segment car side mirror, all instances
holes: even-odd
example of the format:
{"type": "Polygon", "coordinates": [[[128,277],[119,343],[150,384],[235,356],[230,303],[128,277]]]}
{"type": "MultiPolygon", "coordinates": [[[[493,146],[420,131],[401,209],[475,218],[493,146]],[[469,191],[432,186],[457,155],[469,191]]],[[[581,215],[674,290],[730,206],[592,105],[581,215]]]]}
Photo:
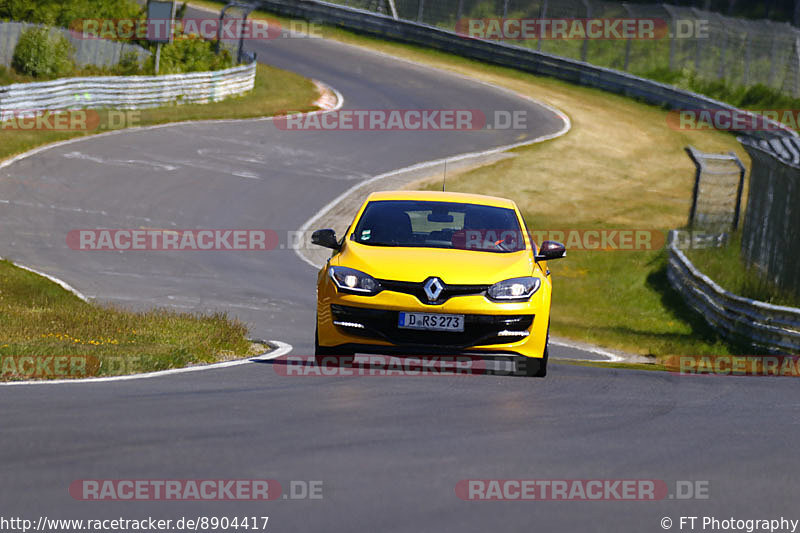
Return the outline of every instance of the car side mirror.
{"type": "Polygon", "coordinates": [[[566,250],[564,244],[554,241],[544,241],[539,248],[538,252],[535,256],[535,261],[544,261],[558,259],[562,258],[566,256],[566,250]]]}
{"type": "Polygon", "coordinates": [[[312,244],[336,250],[340,248],[334,229],[320,229],[313,232],[311,239],[312,244]]]}

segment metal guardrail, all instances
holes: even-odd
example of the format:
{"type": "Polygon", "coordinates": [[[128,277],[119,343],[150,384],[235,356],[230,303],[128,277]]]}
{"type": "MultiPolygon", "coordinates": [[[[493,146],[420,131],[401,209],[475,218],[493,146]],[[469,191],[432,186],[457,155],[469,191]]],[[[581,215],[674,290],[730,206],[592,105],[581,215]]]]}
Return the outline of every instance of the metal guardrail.
{"type": "Polygon", "coordinates": [[[110,107],[122,109],[134,109],[159,106],[175,102],[182,103],[203,103],[221,100],[229,96],[242,94],[254,88],[257,63],[252,63],[218,71],[189,73],[158,76],[118,76],[67,78],[44,82],[17,84],[0,87],[0,114],[9,112],[53,109],[96,108],[110,107]]]}
{"type": "MultiPolygon", "coordinates": [[[[260,0],[259,5],[264,9],[284,16],[331,24],[350,30],[379,37],[433,48],[484,61],[640,99],[648,103],[672,109],[724,111],[740,115],[749,113],[705,96],[623,72],[506,43],[466,38],[452,31],[408,20],[396,20],[390,16],[362,9],[334,4],[320,0],[260,0]]],[[[668,275],[673,287],[684,296],[689,305],[704,315],[713,326],[727,337],[734,337],[770,351],[793,352],[800,350],[800,310],[780,307],[743,298],[727,292],[697,270],[680,250],[671,245],[668,275]]],[[[746,145],[756,146],[769,153],[775,166],[785,163],[800,164],[800,136],[794,131],[774,121],[760,120],[769,125],[770,130],[745,132],[740,139],[746,145]]],[[[795,191],[800,191],[800,183],[796,183],[795,191]]]]}
{"type": "MultiPolygon", "coordinates": [[[[346,29],[380,37],[433,48],[492,63],[636,98],[648,103],[673,109],[692,109],[723,110],[742,114],[746,112],[728,104],[688,91],[623,72],[506,43],[467,38],[452,31],[408,20],[397,20],[387,15],[317,0],[259,0],[258,4],[264,9],[281,15],[336,25],[346,29]]],[[[769,121],[777,131],[754,131],[748,134],[757,140],[768,141],[785,137],[799,138],[795,132],[775,122],[769,121]]]]}
{"type": "MultiPolygon", "coordinates": [[[[468,32],[469,22],[484,19],[605,19],[616,18],[652,20],[669,28],[669,33],[657,39],[547,39],[533,32],[515,43],[553,54],[643,75],[656,69],[685,70],[705,80],[726,80],[734,85],[745,86],[761,83],[792,97],[800,96],[800,73],[797,41],[800,31],[789,24],[735,17],[686,6],[690,4],[711,5],[711,0],[689,2],[672,0],[667,4],[655,0],[628,2],[610,0],[397,0],[396,7],[399,17],[449,29],[459,27],[462,32],[468,32]]],[[[335,3],[390,14],[389,0],[326,0],[335,3]]],[[[492,38],[512,42],[515,37],[501,33],[492,38]]],[[[748,2],[739,2],[737,6],[742,7],[748,2]]]]}
{"type": "Polygon", "coordinates": [[[779,156],[770,147],[744,139],[743,144],[751,158],[752,165],[746,215],[742,233],[742,255],[748,264],[752,265],[781,290],[800,295],[800,165],[797,160],[779,156]]]}
{"type": "Polygon", "coordinates": [[[751,344],[754,348],[777,354],[795,354],[800,352],[800,309],[773,305],[735,295],[725,290],[698,270],[676,245],[675,233],[671,232],[669,239],[668,250],[669,257],[667,271],[669,281],[673,288],[681,294],[689,306],[704,316],[713,328],[726,338],[743,343],[751,344]]]}

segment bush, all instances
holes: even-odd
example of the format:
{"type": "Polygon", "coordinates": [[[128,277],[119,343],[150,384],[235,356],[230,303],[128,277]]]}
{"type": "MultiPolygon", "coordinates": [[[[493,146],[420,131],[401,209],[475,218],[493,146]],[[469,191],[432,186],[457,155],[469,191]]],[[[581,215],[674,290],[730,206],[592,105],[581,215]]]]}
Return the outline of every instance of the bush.
{"type": "Polygon", "coordinates": [[[131,50],[123,54],[118,64],[113,69],[114,73],[118,75],[135,75],[140,73],[140,67],[138,55],[135,51],[131,50]]]}
{"type": "Polygon", "coordinates": [[[37,78],[54,78],[71,74],[75,66],[72,58],[73,50],[72,46],[62,34],[55,32],[51,33],[47,27],[29,29],[23,32],[16,46],[12,61],[13,68],[20,73],[30,75],[37,78]]]}
{"type": "MultiPolygon", "coordinates": [[[[215,51],[215,44],[210,41],[205,41],[199,38],[189,38],[177,39],[172,43],[163,46],[161,52],[159,74],[172,74],[186,72],[197,72],[219,70],[232,66],[233,62],[229,53],[223,49],[219,55],[215,51]]],[[[155,53],[148,61],[148,70],[153,71],[155,53]]]]}
{"type": "Polygon", "coordinates": [[[0,19],[4,18],[19,21],[25,21],[65,27],[69,27],[79,19],[121,19],[136,18],[142,9],[135,0],[0,0],[0,19]]]}

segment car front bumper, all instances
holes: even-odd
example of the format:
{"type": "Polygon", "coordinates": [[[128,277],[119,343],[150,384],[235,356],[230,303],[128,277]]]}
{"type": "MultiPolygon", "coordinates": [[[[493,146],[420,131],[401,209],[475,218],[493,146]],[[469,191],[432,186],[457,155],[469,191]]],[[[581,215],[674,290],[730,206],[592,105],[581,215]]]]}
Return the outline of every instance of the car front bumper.
{"type": "Polygon", "coordinates": [[[425,305],[414,296],[385,290],[373,297],[340,293],[330,284],[323,281],[319,289],[317,314],[318,342],[323,347],[346,346],[366,351],[373,347],[375,352],[400,353],[442,353],[455,354],[471,352],[502,355],[515,354],[539,358],[543,357],[546,344],[549,319],[549,293],[542,291],[526,302],[504,303],[491,302],[484,295],[474,295],[452,298],[439,305],[425,305]],[[398,328],[398,316],[399,312],[414,312],[464,315],[464,332],[411,330],[398,328]]]}

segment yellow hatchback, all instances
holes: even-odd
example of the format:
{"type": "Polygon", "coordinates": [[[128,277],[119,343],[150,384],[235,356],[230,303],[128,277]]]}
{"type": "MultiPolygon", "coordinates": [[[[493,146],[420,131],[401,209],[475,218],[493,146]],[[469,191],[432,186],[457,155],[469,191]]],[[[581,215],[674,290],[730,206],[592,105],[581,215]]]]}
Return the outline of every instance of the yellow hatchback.
{"type": "Polygon", "coordinates": [[[351,355],[357,352],[417,354],[424,353],[515,355],[528,376],[546,376],[552,282],[546,261],[566,256],[563,244],[547,240],[537,248],[514,201],[495,197],[450,192],[390,191],[370,194],[341,240],[332,229],[316,230],[311,243],[333,249],[333,254],[318,276],[317,293],[316,356],[351,355]]]}

